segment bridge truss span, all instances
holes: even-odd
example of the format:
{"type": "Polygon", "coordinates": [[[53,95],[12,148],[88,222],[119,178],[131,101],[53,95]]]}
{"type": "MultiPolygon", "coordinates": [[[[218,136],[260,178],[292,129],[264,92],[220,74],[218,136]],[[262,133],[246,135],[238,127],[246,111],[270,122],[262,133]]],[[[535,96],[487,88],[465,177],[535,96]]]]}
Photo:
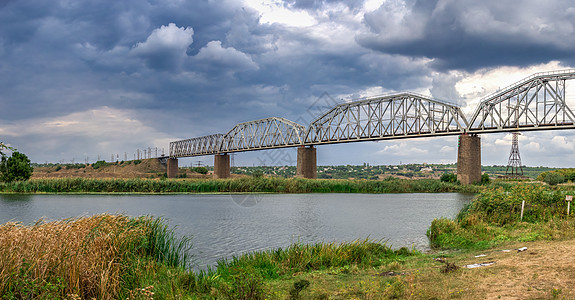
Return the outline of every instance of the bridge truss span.
{"type": "Polygon", "coordinates": [[[275,117],[267,118],[238,124],[226,134],[219,149],[221,153],[244,151],[266,149],[288,147],[302,145],[303,141],[303,136],[306,130],[305,126],[283,118],[275,117]]]}
{"type": "Polygon", "coordinates": [[[339,104],[312,122],[306,134],[305,143],[310,145],[361,141],[444,135],[450,135],[463,133],[468,125],[464,114],[458,106],[412,93],[403,93],[392,95],[339,104]]]}
{"type": "Polygon", "coordinates": [[[552,72],[537,73],[502,90],[482,100],[470,120],[467,131],[471,133],[480,133],[527,130],[566,129],[575,128],[575,116],[566,103],[566,80],[575,79],[575,70],[565,70],[552,72]]]}
{"type": "Polygon", "coordinates": [[[174,158],[196,156],[214,154],[218,153],[224,136],[224,134],[215,134],[211,135],[199,137],[183,140],[172,142],[170,144],[170,157],[174,158]]]}

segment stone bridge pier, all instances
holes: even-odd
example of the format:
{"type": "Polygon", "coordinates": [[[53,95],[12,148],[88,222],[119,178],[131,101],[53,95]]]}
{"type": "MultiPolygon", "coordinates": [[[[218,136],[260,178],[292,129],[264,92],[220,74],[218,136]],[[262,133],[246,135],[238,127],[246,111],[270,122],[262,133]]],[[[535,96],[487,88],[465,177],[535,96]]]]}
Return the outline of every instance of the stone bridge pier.
{"type": "Polygon", "coordinates": [[[476,134],[463,134],[459,136],[457,166],[457,178],[460,182],[462,184],[466,185],[481,182],[481,146],[480,137],[476,134]]]}
{"type": "Polygon", "coordinates": [[[223,178],[229,178],[230,176],[230,156],[226,153],[222,153],[224,154],[216,154],[214,157],[214,170],[213,177],[214,179],[223,178]]]}
{"type": "Polygon", "coordinates": [[[178,174],[178,159],[176,158],[168,158],[167,161],[167,177],[170,178],[177,178],[178,174]]]}
{"type": "Polygon", "coordinates": [[[311,179],[317,178],[317,162],[316,149],[312,146],[307,147],[303,146],[297,148],[297,158],[296,177],[301,177],[311,179]]]}

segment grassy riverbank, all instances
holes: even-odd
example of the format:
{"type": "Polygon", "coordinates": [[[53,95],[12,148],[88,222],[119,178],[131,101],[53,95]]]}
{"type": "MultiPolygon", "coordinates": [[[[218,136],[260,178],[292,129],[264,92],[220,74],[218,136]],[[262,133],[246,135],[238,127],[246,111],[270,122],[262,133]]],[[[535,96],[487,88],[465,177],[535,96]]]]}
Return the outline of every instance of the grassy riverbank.
{"type": "Polygon", "coordinates": [[[311,245],[294,244],[287,248],[251,253],[220,262],[207,272],[192,272],[188,270],[190,240],[177,238],[160,219],[105,215],[27,226],[7,222],[0,226],[0,295],[6,299],[297,299],[476,299],[507,297],[547,299],[572,298],[575,294],[571,289],[575,281],[573,274],[575,243],[575,218],[566,215],[565,194],[573,194],[573,186],[553,187],[532,183],[502,183],[487,188],[453,220],[441,219],[433,221],[428,233],[431,243],[439,249],[428,255],[405,248],[393,250],[384,243],[367,241],[340,244],[326,243],[311,245]],[[491,266],[472,269],[462,268],[465,264],[496,262],[491,266]],[[526,201],[523,220],[519,220],[522,199],[526,201]],[[512,250],[527,246],[527,251],[512,250]]]}
{"type": "Polygon", "coordinates": [[[509,242],[523,242],[539,240],[553,240],[571,238],[575,238],[574,221],[573,216],[567,216],[567,203],[564,196],[575,194],[573,186],[553,187],[536,183],[515,183],[502,186],[493,186],[484,190],[466,207],[460,212],[455,220],[445,219],[437,219],[432,222],[428,235],[432,245],[438,248],[453,249],[485,249],[509,242]],[[521,219],[522,200],[525,200],[523,219],[521,219]]]}
{"type": "Polygon", "coordinates": [[[190,245],[188,240],[177,239],[159,219],[143,218],[134,219],[123,216],[100,215],[92,217],[27,226],[11,223],[0,226],[0,265],[3,271],[0,275],[0,294],[3,299],[438,299],[480,299],[506,297],[549,299],[575,296],[570,289],[575,282],[572,272],[573,259],[570,254],[575,250],[575,240],[505,244],[506,250],[527,246],[529,250],[522,252],[503,252],[501,248],[481,251],[447,251],[425,254],[403,248],[394,250],[381,243],[367,241],[339,244],[293,245],[287,248],[247,254],[222,262],[208,272],[191,272],[185,268],[190,258],[182,256],[190,245]],[[467,270],[461,266],[485,261],[496,261],[492,266],[467,270]],[[477,259],[478,253],[486,256],[477,259]]]}
{"type": "Polygon", "coordinates": [[[167,179],[163,180],[153,179],[97,179],[75,178],[35,179],[26,181],[6,183],[0,183],[0,193],[409,193],[432,192],[476,192],[480,189],[476,186],[465,186],[432,179],[413,180],[397,179],[391,178],[379,181],[371,180],[318,180],[295,178],[251,177],[247,178],[227,179],[167,179]]]}

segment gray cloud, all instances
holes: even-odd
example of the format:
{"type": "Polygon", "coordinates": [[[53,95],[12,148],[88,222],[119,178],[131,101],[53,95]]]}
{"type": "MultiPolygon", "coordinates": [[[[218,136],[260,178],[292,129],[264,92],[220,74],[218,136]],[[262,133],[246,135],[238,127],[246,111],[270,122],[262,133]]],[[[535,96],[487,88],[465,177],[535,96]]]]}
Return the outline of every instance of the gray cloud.
{"type": "Polygon", "coordinates": [[[481,68],[504,65],[526,66],[538,63],[544,63],[554,59],[574,59],[575,44],[569,42],[575,30],[575,4],[568,1],[525,1],[518,5],[516,1],[505,0],[501,1],[456,1],[417,1],[411,5],[402,1],[387,1],[378,10],[365,14],[365,21],[371,32],[358,35],[358,42],[368,48],[387,53],[431,58],[435,60],[433,64],[438,70],[461,69],[471,71],[481,68]]]}
{"type": "MultiPolygon", "coordinates": [[[[310,112],[322,111],[314,106],[318,99],[330,95],[336,102],[377,92],[408,91],[428,92],[438,98],[454,101],[461,98],[455,86],[460,79],[474,70],[505,65],[526,66],[554,59],[567,64],[572,59],[573,10],[567,1],[530,2],[520,6],[508,1],[387,1],[377,10],[365,13],[363,0],[346,1],[336,0],[311,1],[287,0],[277,4],[278,8],[304,13],[315,20],[314,26],[287,25],[273,21],[245,3],[236,0],[160,1],[116,1],[83,0],[42,2],[20,1],[4,2],[0,9],[0,139],[30,153],[33,160],[40,161],[119,152],[146,146],[167,146],[166,140],[225,132],[239,122],[274,116],[310,122],[310,112]],[[79,121],[101,113],[89,123],[79,121]],[[506,13],[511,5],[516,13],[506,13]],[[118,118],[104,118],[112,114],[118,118]]],[[[386,156],[399,159],[411,147],[422,150],[425,143],[409,142],[402,143],[371,143],[338,147],[342,153],[361,153],[366,156],[388,148],[386,156]]],[[[454,155],[440,151],[454,146],[443,140],[428,150],[434,160],[453,160],[454,155]]],[[[326,163],[337,159],[326,153],[321,159],[326,163]]],[[[555,140],[558,145],[569,145],[569,135],[566,142],[555,140]]],[[[414,151],[412,161],[419,159],[414,151]]],[[[381,162],[393,162],[382,157],[381,162]]]]}

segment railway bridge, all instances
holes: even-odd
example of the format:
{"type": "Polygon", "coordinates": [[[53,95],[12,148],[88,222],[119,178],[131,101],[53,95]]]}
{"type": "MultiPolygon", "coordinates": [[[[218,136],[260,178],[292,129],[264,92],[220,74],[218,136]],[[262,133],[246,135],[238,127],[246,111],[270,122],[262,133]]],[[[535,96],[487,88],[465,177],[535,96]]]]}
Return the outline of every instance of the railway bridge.
{"type": "Polygon", "coordinates": [[[171,142],[168,163],[168,177],[177,177],[178,158],[210,155],[214,155],[214,178],[225,178],[230,176],[230,153],[292,147],[297,147],[297,167],[296,176],[307,178],[316,178],[316,145],[357,142],[458,135],[457,177],[464,185],[481,181],[481,149],[480,134],[538,130],[575,129],[575,115],[566,103],[566,81],[575,79],[575,69],[534,74],[495,93],[482,99],[472,115],[468,118],[458,105],[409,92],[369,98],[335,105],[317,118],[307,127],[280,117],[274,117],[237,124],[225,134],[215,134],[171,142]]]}

